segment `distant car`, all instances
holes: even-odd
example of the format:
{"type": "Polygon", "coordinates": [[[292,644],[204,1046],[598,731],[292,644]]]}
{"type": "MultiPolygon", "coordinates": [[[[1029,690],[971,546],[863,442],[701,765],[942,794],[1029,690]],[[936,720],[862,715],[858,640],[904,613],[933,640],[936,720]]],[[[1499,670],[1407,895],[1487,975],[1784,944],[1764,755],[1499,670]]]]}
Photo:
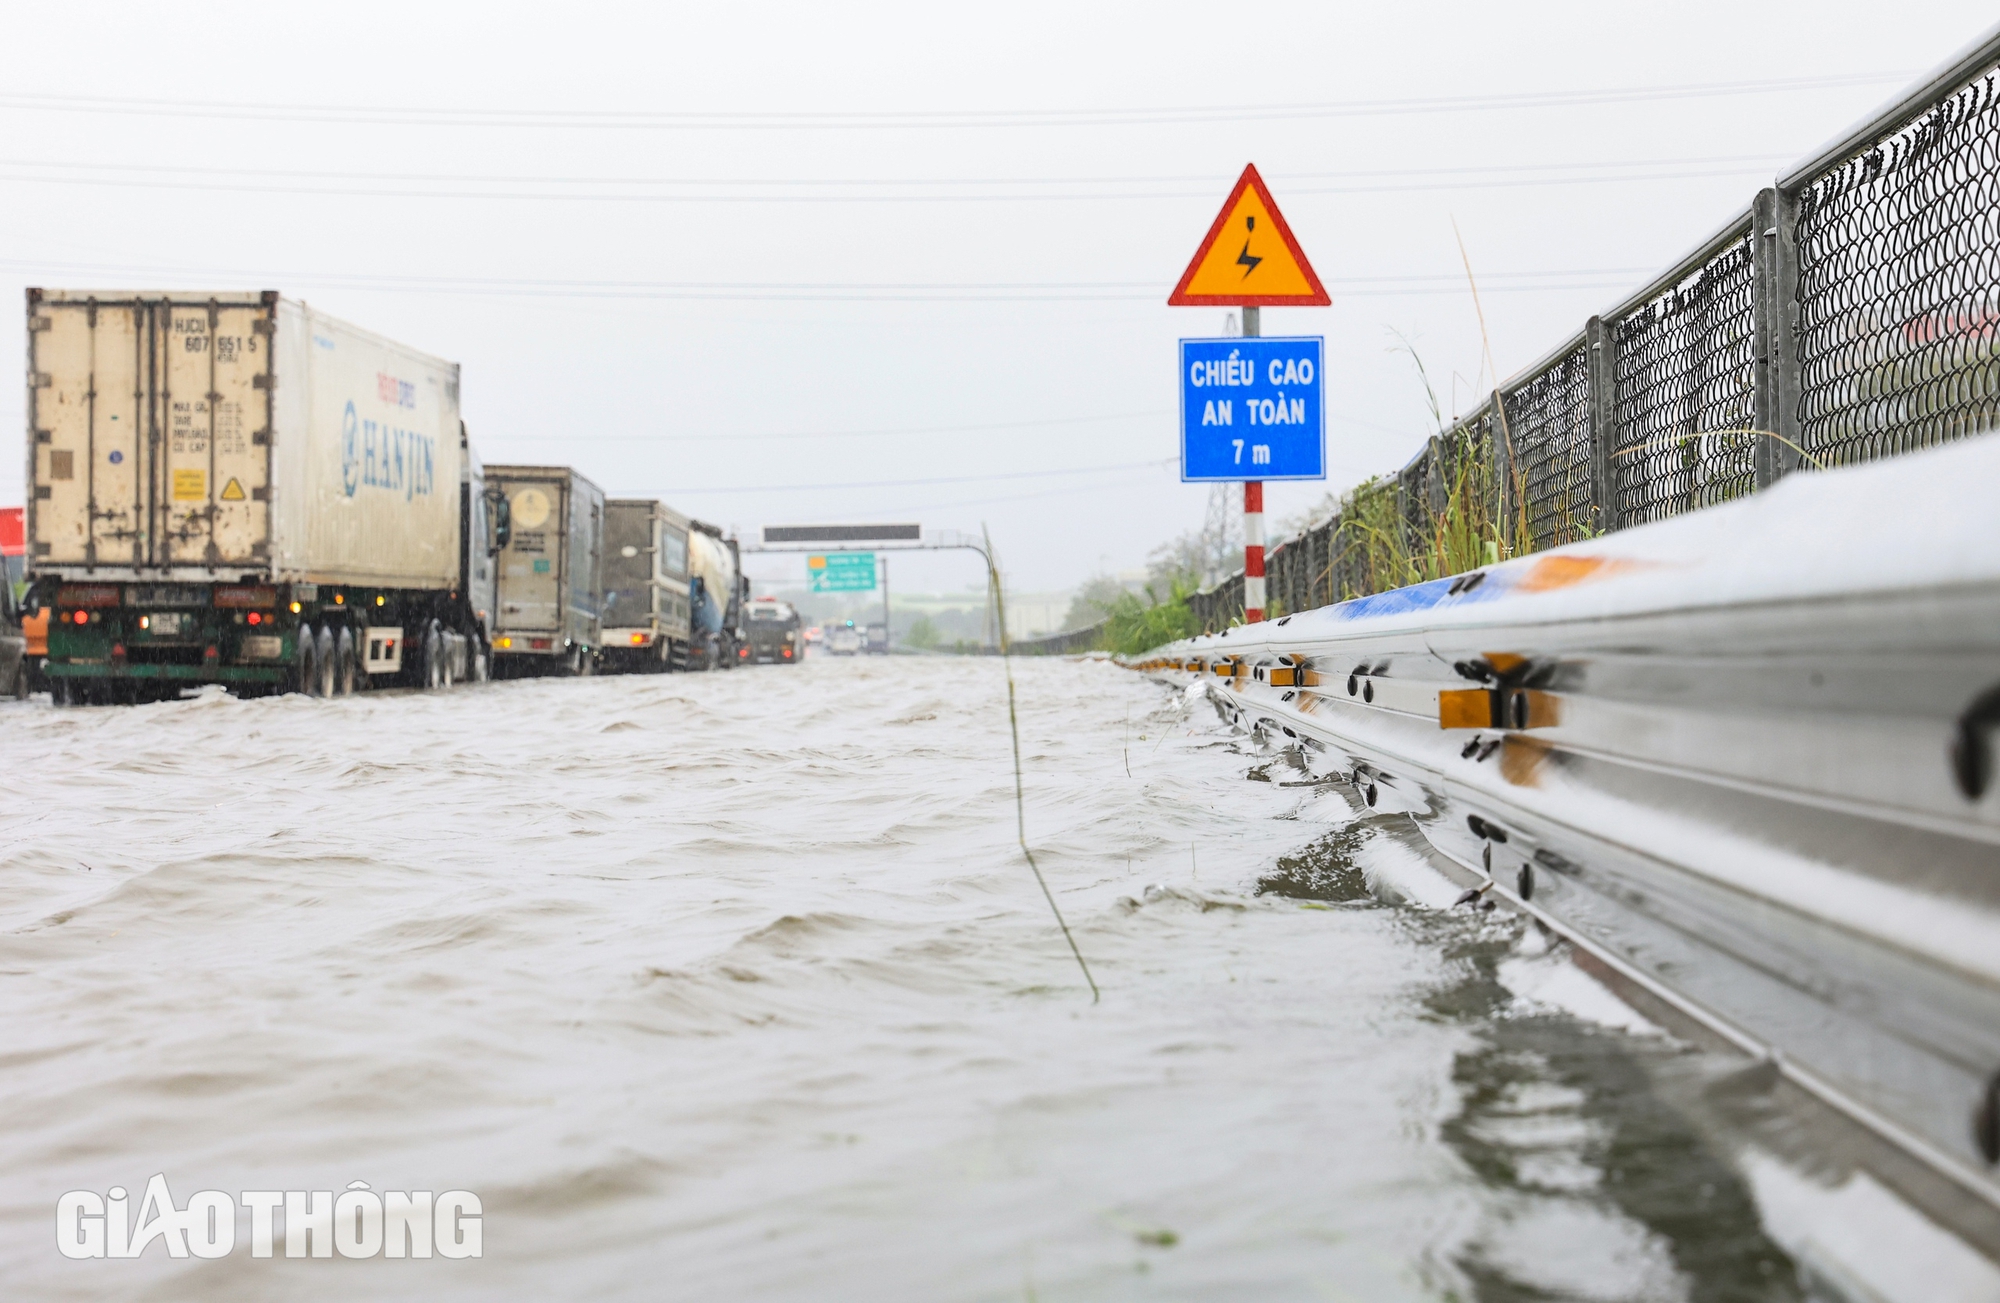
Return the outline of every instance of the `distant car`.
{"type": "Polygon", "coordinates": [[[824,628],[820,626],[807,626],[802,633],[806,644],[818,644],[823,641],[825,634],[824,628]]]}
{"type": "Polygon", "coordinates": [[[866,627],[864,649],[867,654],[887,654],[889,650],[889,630],[885,624],[871,624],[866,627]]]}
{"type": "Polygon", "coordinates": [[[862,639],[860,634],[853,626],[842,625],[833,628],[826,639],[827,650],[835,655],[854,655],[862,650],[862,639]]]}

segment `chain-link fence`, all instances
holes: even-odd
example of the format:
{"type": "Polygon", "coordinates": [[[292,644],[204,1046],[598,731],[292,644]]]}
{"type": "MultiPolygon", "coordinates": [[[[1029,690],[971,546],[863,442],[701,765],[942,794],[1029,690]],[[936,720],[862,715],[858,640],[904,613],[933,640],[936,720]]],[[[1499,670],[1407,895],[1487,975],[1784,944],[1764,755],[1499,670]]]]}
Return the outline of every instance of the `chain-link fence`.
{"type": "MultiPolygon", "coordinates": [[[[1779,182],[1672,267],[1438,435],[1398,473],[1350,490],[1335,516],[1273,546],[1267,559],[1268,611],[1279,615],[1392,588],[1745,497],[1785,474],[1887,457],[2000,428],[2000,28],[1906,97],[1779,182]]],[[[1216,629],[1242,617],[1240,574],[1190,601],[1204,627],[1216,629]]]]}
{"type": "Polygon", "coordinates": [[[1800,263],[1797,288],[1802,449],[1823,464],[1858,463],[1993,429],[2000,396],[2000,136],[2000,96],[1991,73],[1962,88],[1916,120],[1815,178],[1798,196],[1796,235],[1800,263]]]}
{"type": "Polygon", "coordinates": [[[1601,530],[1591,476],[1592,459],[1587,344],[1581,338],[1547,366],[1516,387],[1506,399],[1508,470],[1502,475],[1503,519],[1530,549],[1538,550],[1593,536],[1601,530]]]}
{"type": "Polygon", "coordinates": [[[1746,220],[1744,229],[1682,280],[1612,326],[1615,429],[1612,454],[1615,500],[1609,522],[1614,529],[1649,522],[1753,492],[1755,445],[1752,376],[1754,337],[1751,237],[1746,220]]]}

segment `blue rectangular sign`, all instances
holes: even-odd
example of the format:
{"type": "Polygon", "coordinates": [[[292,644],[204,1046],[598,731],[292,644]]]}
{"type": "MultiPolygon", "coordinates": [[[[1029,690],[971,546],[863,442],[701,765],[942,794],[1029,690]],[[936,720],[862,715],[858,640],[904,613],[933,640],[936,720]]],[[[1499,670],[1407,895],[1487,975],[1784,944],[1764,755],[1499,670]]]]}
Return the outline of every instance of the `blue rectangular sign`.
{"type": "Polygon", "coordinates": [[[1312,480],[1325,478],[1322,337],[1240,337],[1180,340],[1183,481],[1312,480]]]}

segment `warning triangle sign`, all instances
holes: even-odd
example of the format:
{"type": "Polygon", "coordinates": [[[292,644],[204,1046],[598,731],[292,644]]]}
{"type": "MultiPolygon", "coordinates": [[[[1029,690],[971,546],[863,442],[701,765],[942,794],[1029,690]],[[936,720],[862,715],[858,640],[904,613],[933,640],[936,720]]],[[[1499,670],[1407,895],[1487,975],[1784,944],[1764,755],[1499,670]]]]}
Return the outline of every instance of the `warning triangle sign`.
{"type": "Polygon", "coordinates": [[[1331,301],[1255,168],[1249,164],[1244,171],[1167,303],[1172,306],[1327,306],[1331,301]]]}
{"type": "Polygon", "coordinates": [[[243,501],[246,495],[237,477],[230,477],[219,498],[224,501],[243,501]]]}

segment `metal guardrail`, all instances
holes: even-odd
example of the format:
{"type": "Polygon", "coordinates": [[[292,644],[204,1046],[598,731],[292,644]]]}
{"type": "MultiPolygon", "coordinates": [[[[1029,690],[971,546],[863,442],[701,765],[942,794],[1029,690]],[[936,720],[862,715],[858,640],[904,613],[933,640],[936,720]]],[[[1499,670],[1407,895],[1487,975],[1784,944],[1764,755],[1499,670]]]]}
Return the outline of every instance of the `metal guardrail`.
{"type": "Polygon", "coordinates": [[[1468,891],[1530,914],[1627,979],[1726,1038],[1929,1168],[1932,1215],[2000,1256],[2000,535],[1992,527],[1992,486],[2000,481],[2000,434],[1873,465],[1793,478],[1769,493],[1441,579],[1161,647],[1126,663],[1174,685],[1200,684],[1222,713],[1364,812],[1408,815],[1468,891]]]}
{"type": "MultiPolygon", "coordinates": [[[[2000,120],[2000,27],[1768,188],[1682,258],[1454,422],[1396,475],[1356,487],[1335,517],[1267,550],[1269,610],[1295,612],[1742,498],[1798,469],[1870,461],[2000,428],[2000,120]]],[[[1190,599],[1204,628],[1222,629],[1242,614],[1240,575],[1190,599]]]]}
{"type": "Polygon", "coordinates": [[[1106,622],[1101,621],[1085,628],[1031,639],[1010,640],[1009,649],[1013,655],[1070,655],[1099,649],[1106,629],[1106,622]]]}

